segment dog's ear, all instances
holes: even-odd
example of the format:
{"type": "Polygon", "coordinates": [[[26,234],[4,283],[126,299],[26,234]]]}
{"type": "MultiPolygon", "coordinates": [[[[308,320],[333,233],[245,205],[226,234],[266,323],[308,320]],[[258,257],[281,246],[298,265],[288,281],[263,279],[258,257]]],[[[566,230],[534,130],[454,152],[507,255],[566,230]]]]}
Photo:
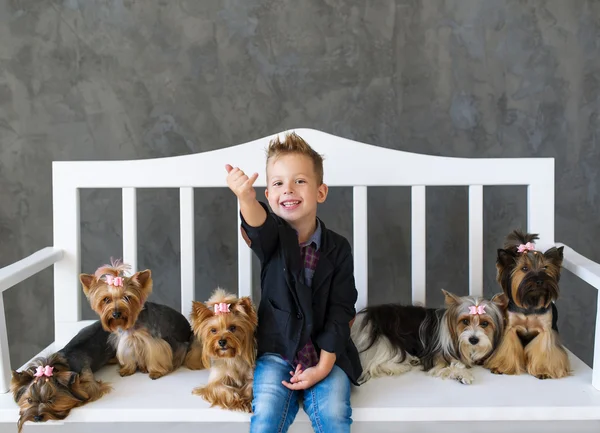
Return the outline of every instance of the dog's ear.
{"type": "Polygon", "coordinates": [[[16,401],[17,403],[23,394],[27,389],[26,385],[28,385],[33,379],[33,375],[28,371],[19,372],[15,370],[10,371],[12,374],[10,386],[10,391],[12,392],[15,403],[16,401]]]}
{"type": "Polygon", "coordinates": [[[454,294],[443,289],[442,290],[443,295],[444,294],[445,300],[445,304],[449,307],[453,305],[457,305],[461,302],[459,297],[454,294]]]}
{"type": "Polygon", "coordinates": [[[491,298],[491,302],[495,304],[501,311],[503,311],[508,307],[508,303],[509,301],[507,296],[505,293],[501,292],[496,294],[491,298]]]}
{"type": "Polygon", "coordinates": [[[250,297],[246,296],[241,298],[234,307],[234,311],[237,311],[247,316],[249,320],[253,326],[257,326],[258,319],[257,318],[257,314],[254,307],[250,297]]]}
{"type": "Polygon", "coordinates": [[[190,315],[190,320],[192,324],[196,323],[198,324],[203,322],[214,315],[214,312],[206,306],[203,302],[197,301],[192,301],[192,309],[190,315]]]}
{"type": "Polygon", "coordinates": [[[69,388],[75,383],[78,378],[78,374],[76,372],[70,371],[60,371],[54,375],[57,383],[67,388],[69,388]]]}
{"type": "Polygon", "coordinates": [[[558,267],[562,266],[563,258],[563,253],[564,247],[562,246],[558,248],[554,247],[553,247],[549,249],[544,253],[544,257],[548,260],[550,260],[554,265],[558,267]]]}
{"type": "Polygon", "coordinates": [[[79,277],[80,281],[82,285],[83,291],[87,298],[88,296],[89,298],[90,289],[95,278],[93,275],[86,274],[82,273],[79,277]]]}
{"type": "Polygon", "coordinates": [[[141,300],[143,304],[152,292],[153,288],[153,281],[151,277],[151,271],[147,268],[146,270],[137,272],[129,279],[139,285],[139,289],[141,294],[141,300]]]}
{"type": "Polygon", "coordinates": [[[497,249],[497,258],[496,262],[497,266],[501,266],[503,268],[510,267],[515,263],[516,255],[513,251],[506,249],[497,249]]]}

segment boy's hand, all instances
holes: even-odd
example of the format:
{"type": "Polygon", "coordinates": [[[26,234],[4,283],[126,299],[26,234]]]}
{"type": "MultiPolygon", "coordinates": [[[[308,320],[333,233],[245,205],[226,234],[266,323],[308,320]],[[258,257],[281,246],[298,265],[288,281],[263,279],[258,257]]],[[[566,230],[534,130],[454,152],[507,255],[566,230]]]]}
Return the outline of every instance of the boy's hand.
{"type": "Polygon", "coordinates": [[[227,180],[228,187],[232,190],[237,197],[240,203],[247,203],[256,200],[256,192],[253,185],[259,174],[255,173],[249,178],[242,170],[237,167],[233,168],[229,163],[225,167],[228,173],[227,180]]]}
{"type": "Polygon", "coordinates": [[[296,368],[296,371],[290,371],[291,378],[290,382],[282,381],[282,384],[291,390],[302,390],[310,388],[325,378],[330,373],[326,369],[318,365],[307,369],[307,370],[302,371],[300,363],[296,368]]]}

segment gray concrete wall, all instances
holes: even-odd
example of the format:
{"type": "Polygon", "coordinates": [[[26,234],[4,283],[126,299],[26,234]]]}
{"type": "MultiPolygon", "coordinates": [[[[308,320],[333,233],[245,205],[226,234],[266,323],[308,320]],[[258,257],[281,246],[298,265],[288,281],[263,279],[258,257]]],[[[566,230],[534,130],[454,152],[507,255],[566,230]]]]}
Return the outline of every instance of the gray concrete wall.
{"type": "MultiPolygon", "coordinates": [[[[592,0],[516,1],[487,0],[307,1],[154,1],[110,0],[84,1],[0,0],[0,267],[52,244],[51,161],[56,160],[112,160],[180,155],[226,147],[291,128],[309,127],[389,148],[447,156],[484,157],[556,157],[556,238],[600,262],[599,120],[600,3],[592,0]]],[[[406,188],[372,188],[370,192],[370,302],[410,301],[410,190],[406,188]]],[[[442,303],[441,287],[465,295],[468,290],[467,245],[467,189],[463,187],[429,188],[427,195],[428,303],[442,303]]],[[[155,272],[154,300],[178,307],[180,298],[179,283],[178,191],[165,189],[139,191],[139,263],[155,272]]],[[[197,299],[205,299],[216,285],[236,289],[236,203],[229,190],[196,190],[197,299]]],[[[53,340],[52,269],[4,293],[12,358],[15,367],[53,340]]],[[[120,190],[82,192],[82,269],[88,272],[122,252],[120,190]]],[[[494,281],[495,251],[509,230],[525,225],[526,190],[520,187],[485,188],[485,294],[498,291],[494,281]]],[[[568,347],[590,364],[597,291],[566,276],[562,286],[560,326],[568,347]]],[[[320,213],[329,226],[351,238],[351,190],[335,187],[320,213]]],[[[83,305],[84,318],[94,317],[87,305],[83,305]]]]}

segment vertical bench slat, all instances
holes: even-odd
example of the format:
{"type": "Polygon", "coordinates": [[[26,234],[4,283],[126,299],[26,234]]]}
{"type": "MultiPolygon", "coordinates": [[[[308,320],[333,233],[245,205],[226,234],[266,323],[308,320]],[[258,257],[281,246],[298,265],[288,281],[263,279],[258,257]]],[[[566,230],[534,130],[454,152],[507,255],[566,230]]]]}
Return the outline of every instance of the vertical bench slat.
{"type": "Polygon", "coordinates": [[[4,305],[2,292],[0,292],[0,393],[7,393],[9,390],[11,375],[11,371],[7,330],[4,305]]]}
{"type": "Polygon", "coordinates": [[[195,234],[194,201],[194,188],[188,187],[182,187],[180,190],[180,255],[181,277],[181,313],[188,319],[191,312],[192,301],[195,299],[195,234]]]}
{"type": "Polygon", "coordinates": [[[471,185],[469,188],[469,294],[472,296],[483,296],[483,185],[471,185]]]}
{"type": "Polygon", "coordinates": [[[81,298],[83,293],[79,279],[81,271],[80,258],[80,200],[79,189],[73,186],[70,178],[68,169],[59,170],[56,166],[53,175],[53,241],[54,247],[64,252],[63,258],[54,265],[54,303],[55,341],[60,348],[74,335],[71,335],[73,324],[81,320],[81,298]]]}
{"type": "Polygon", "coordinates": [[[425,186],[420,185],[411,187],[411,232],[412,236],[411,240],[412,252],[411,256],[412,270],[412,303],[415,304],[425,305],[426,301],[426,190],[425,186]]]}
{"type": "Polygon", "coordinates": [[[135,188],[122,188],[122,215],[123,237],[123,262],[131,265],[131,273],[135,273],[138,269],[137,256],[138,247],[137,240],[137,196],[135,188]]]}
{"type": "Polygon", "coordinates": [[[238,200],[237,209],[237,219],[238,223],[237,227],[238,239],[238,296],[240,297],[252,295],[252,251],[243,238],[240,230],[241,224],[239,201],[238,200]]]}
{"type": "Polygon", "coordinates": [[[353,237],[354,241],[353,249],[355,282],[358,293],[358,297],[356,305],[357,312],[367,306],[368,300],[368,229],[367,196],[367,187],[363,186],[353,187],[353,237]]]}
{"type": "Polygon", "coordinates": [[[544,179],[543,183],[529,185],[527,191],[527,228],[530,233],[538,233],[540,238],[538,243],[540,248],[548,248],[554,245],[554,223],[555,219],[554,198],[554,180],[553,171],[549,173],[540,173],[540,177],[544,179]]]}

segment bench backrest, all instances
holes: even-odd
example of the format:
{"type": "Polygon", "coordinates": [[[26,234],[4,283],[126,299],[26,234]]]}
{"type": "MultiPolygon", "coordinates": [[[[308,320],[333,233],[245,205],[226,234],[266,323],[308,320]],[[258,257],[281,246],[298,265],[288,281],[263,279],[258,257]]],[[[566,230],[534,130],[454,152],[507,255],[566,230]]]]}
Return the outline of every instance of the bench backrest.
{"type": "MultiPolygon", "coordinates": [[[[411,186],[412,198],[411,222],[412,302],[425,304],[426,246],[426,186],[469,186],[469,294],[481,295],[483,278],[483,185],[527,185],[527,229],[540,235],[539,245],[554,244],[554,158],[456,158],[425,155],[383,148],[354,141],[311,129],[296,129],[296,133],[306,140],[315,150],[325,156],[324,164],[325,182],[331,187],[353,187],[353,248],[356,284],[359,294],[357,310],[368,304],[368,237],[367,224],[368,186],[411,186]]],[[[54,265],[56,340],[63,340],[72,334],[72,329],[81,319],[81,289],[79,281],[81,251],[79,189],[84,188],[121,188],[123,200],[123,260],[137,270],[137,235],[136,188],[180,188],[181,284],[181,311],[188,317],[195,288],[194,221],[194,188],[227,187],[224,165],[228,163],[243,168],[247,173],[258,172],[257,187],[265,187],[265,150],[271,136],[243,144],[213,151],[183,156],[141,160],[113,161],[53,162],[53,214],[54,246],[64,251],[64,258],[54,265]],[[129,173],[129,177],[111,176],[111,172],[129,173]]],[[[250,295],[252,280],[251,252],[240,235],[238,226],[231,229],[238,231],[238,295],[250,295]]]]}

